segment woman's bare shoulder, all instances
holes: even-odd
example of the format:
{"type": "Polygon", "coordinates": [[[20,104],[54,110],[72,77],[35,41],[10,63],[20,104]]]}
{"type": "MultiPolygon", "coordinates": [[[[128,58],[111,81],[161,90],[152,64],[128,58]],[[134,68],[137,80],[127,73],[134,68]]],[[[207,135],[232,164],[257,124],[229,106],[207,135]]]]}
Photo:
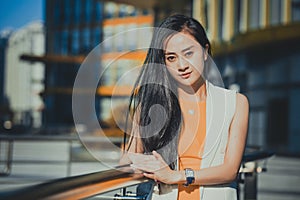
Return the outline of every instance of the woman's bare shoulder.
{"type": "Polygon", "coordinates": [[[237,93],[236,97],[237,103],[236,101],[237,107],[238,107],[246,109],[248,109],[249,105],[249,103],[248,99],[244,94],[238,93],[237,93]]]}

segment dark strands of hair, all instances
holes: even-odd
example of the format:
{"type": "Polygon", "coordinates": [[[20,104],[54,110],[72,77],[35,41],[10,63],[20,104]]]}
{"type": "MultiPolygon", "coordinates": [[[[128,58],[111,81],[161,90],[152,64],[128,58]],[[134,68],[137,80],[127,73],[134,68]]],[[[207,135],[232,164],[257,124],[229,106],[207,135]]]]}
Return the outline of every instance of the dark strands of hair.
{"type": "MultiPolygon", "coordinates": [[[[207,45],[209,46],[208,53],[211,54],[209,41],[207,37],[204,29],[199,22],[192,18],[177,14],[169,17],[161,23],[159,27],[154,29],[154,32],[150,47],[140,73],[134,85],[134,87],[131,97],[130,95],[129,111],[127,116],[126,123],[129,123],[128,118],[130,114],[130,110],[133,109],[133,114],[139,113],[138,119],[139,121],[139,133],[143,145],[144,153],[148,154],[155,150],[159,152],[173,170],[176,166],[178,139],[182,122],[181,112],[177,96],[177,83],[171,76],[165,66],[164,43],[172,36],[179,32],[186,32],[192,35],[204,49],[207,45]],[[151,107],[158,104],[164,108],[156,111],[153,116],[149,116],[149,112],[151,107]],[[138,108],[140,112],[136,112],[138,108]],[[160,123],[164,121],[164,125],[160,123]]],[[[129,140],[128,147],[131,145],[133,137],[136,137],[135,133],[131,133],[133,134],[129,140]]],[[[125,126],[124,143],[126,142],[126,128],[125,126]]]]}

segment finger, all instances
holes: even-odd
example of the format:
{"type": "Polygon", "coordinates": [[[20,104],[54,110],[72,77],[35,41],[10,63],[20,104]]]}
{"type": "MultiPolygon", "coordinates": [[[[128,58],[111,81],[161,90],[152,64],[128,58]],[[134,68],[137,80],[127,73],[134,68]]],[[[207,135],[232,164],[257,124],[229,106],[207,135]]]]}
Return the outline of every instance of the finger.
{"type": "Polygon", "coordinates": [[[155,179],[155,178],[154,174],[148,173],[143,173],[144,176],[151,179],[155,179]]]}
{"type": "Polygon", "coordinates": [[[157,158],[152,155],[150,159],[150,157],[148,158],[142,159],[137,162],[139,163],[149,163],[157,161],[157,158]]]}
{"type": "Polygon", "coordinates": [[[142,170],[135,168],[134,167],[133,172],[137,174],[142,174],[144,172],[142,170]]]}
{"type": "Polygon", "coordinates": [[[160,154],[155,151],[154,151],[152,152],[156,159],[160,161],[161,162],[160,166],[163,167],[169,166],[168,165],[165,161],[160,154]]]}
{"type": "Polygon", "coordinates": [[[163,160],[162,156],[158,153],[156,151],[152,151],[153,154],[156,159],[163,160]]]}
{"type": "Polygon", "coordinates": [[[139,170],[146,172],[148,172],[152,173],[153,171],[154,170],[150,168],[145,166],[136,164],[132,164],[131,167],[132,167],[139,170]]]}
{"type": "Polygon", "coordinates": [[[155,161],[146,161],[138,163],[137,164],[137,165],[153,167],[154,169],[154,166],[159,166],[163,163],[165,163],[160,160],[156,159],[155,161]]]}
{"type": "Polygon", "coordinates": [[[157,159],[152,155],[146,155],[138,153],[131,153],[127,155],[129,156],[128,157],[132,163],[142,162],[150,160],[151,162],[151,160],[153,161],[157,159]]]}

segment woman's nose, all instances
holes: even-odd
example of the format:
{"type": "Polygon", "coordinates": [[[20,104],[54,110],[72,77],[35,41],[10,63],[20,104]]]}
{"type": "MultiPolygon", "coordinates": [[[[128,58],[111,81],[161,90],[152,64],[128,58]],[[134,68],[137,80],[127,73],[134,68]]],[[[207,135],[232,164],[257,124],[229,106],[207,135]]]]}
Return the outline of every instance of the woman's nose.
{"type": "Polygon", "coordinates": [[[179,57],[178,68],[179,71],[183,71],[187,69],[189,67],[189,63],[185,58],[179,57]]]}

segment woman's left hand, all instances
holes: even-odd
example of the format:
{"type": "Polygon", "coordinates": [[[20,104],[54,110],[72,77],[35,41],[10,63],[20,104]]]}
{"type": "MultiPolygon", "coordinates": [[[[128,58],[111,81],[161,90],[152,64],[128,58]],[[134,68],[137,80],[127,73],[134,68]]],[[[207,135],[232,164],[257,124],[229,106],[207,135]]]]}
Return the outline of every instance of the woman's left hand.
{"type": "Polygon", "coordinates": [[[139,159],[137,159],[133,160],[133,164],[130,166],[132,167],[139,170],[143,171],[144,176],[154,180],[168,184],[174,184],[178,183],[181,179],[181,172],[172,170],[164,160],[160,154],[155,151],[152,151],[153,155],[139,155],[139,159]]]}

